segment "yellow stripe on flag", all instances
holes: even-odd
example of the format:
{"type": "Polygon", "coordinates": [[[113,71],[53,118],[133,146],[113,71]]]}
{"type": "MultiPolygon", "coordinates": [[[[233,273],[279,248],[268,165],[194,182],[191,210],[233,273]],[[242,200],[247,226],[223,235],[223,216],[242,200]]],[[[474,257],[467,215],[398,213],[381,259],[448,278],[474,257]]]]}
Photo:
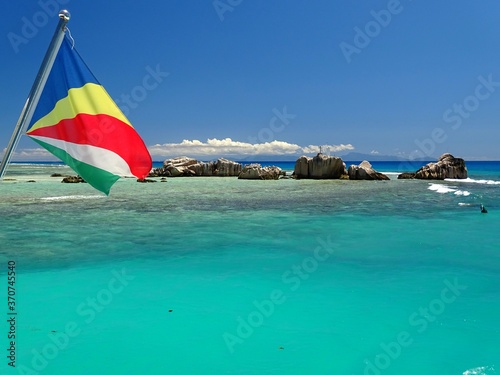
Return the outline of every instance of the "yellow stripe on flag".
{"type": "Polygon", "coordinates": [[[77,115],[83,113],[92,115],[105,114],[114,117],[131,126],[132,126],[128,120],[123,114],[116,104],[102,86],[92,83],[88,83],[81,87],[70,89],[67,96],[57,102],[53,110],[45,116],[41,118],[29,129],[28,133],[36,129],[54,125],[65,119],[69,119],[73,118],[77,115]]]}

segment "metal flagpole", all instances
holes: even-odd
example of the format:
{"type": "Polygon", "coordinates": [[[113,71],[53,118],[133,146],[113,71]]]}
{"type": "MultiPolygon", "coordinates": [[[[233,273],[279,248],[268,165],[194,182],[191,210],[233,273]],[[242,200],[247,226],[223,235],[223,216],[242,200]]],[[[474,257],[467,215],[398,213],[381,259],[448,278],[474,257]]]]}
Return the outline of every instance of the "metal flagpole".
{"type": "Polygon", "coordinates": [[[25,129],[26,125],[30,122],[54,62],[64,37],[66,26],[70,18],[70,13],[66,10],[59,11],[59,21],[52,39],[33,85],[24,106],[13,133],[6,150],[2,161],[0,165],[0,180],[2,179],[9,163],[13,152],[18,144],[21,135],[25,129]]]}

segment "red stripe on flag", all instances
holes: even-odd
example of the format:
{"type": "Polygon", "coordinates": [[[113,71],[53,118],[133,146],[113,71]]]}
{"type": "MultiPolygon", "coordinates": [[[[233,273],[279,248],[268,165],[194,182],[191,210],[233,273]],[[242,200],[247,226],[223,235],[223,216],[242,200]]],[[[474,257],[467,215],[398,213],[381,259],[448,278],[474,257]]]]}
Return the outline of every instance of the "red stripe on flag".
{"type": "Polygon", "coordinates": [[[103,114],[95,115],[83,114],[79,114],[73,118],[62,120],[57,124],[36,129],[32,131],[28,131],[27,135],[40,136],[57,139],[72,143],[90,145],[106,149],[114,152],[120,156],[126,161],[134,175],[139,178],[143,178],[147,176],[151,169],[152,165],[151,157],[143,141],[133,127],[111,116],[103,114]]]}

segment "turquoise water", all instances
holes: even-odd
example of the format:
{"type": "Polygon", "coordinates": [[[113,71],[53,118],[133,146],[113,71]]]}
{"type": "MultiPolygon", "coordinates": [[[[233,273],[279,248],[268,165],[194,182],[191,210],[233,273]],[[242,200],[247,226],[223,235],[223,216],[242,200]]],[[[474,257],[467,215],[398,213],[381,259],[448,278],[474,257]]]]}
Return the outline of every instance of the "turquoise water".
{"type": "MultiPolygon", "coordinates": [[[[56,165],[13,165],[7,177],[16,180],[0,183],[0,279],[4,286],[1,344],[5,354],[9,348],[7,314],[7,261],[16,261],[16,369],[9,367],[5,355],[0,365],[0,374],[411,374],[495,374],[500,365],[500,288],[500,233],[500,167],[498,163],[469,163],[469,181],[429,181],[396,180],[396,174],[389,173],[392,181],[244,181],[233,178],[170,178],[167,183],[140,184],[131,179],[118,180],[107,198],[85,184],[60,184],[60,178],[49,178],[52,172],[69,173],[68,168],[56,165]],[[479,203],[486,205],[488,215],[479,212],[479,203]]],[[[372,164],[383,172],[401,172],[399,163],[372,164]]]]}

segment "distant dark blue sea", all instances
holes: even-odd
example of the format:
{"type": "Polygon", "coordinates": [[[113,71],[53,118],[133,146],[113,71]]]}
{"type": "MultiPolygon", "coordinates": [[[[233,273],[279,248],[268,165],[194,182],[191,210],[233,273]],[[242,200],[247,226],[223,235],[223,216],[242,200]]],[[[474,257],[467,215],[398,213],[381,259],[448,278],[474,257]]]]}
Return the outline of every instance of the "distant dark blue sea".
{"type": "MultiPolygon", "coordinates": [[[[167,182],[141,184],[132,179],[119,179],[108,198],[85,184],[64,184],[51,173],[73,173],[60,163],[13,163],[0,187],[0,278],[3,304],[0,346],[3,351],[0,374],[48,374],[52,375],[125,374],[322,374],[393,375],[450,374],[466,375],[495,374],[500,370],[500,231],[500,162],[467,162],[469,179],[439,181],[397,180],[397,173],[418,170],[422,163],[372,162],[374,169],[389,174],[390,181],[301,180],[253,181],[234,178],[169,178],[167,182]],[[15,269],[15,305],[8,305],[9,292],[7,274],[15,269]],[[7,366],[12,352],[17,367],[7,366]],[[489,212],[480,213],[480,203],[489,212]],[[14,326],[15,339],[8,337],[14,326]]],[[[292,171],[295,162],[258,162],[292,171]]]]}

